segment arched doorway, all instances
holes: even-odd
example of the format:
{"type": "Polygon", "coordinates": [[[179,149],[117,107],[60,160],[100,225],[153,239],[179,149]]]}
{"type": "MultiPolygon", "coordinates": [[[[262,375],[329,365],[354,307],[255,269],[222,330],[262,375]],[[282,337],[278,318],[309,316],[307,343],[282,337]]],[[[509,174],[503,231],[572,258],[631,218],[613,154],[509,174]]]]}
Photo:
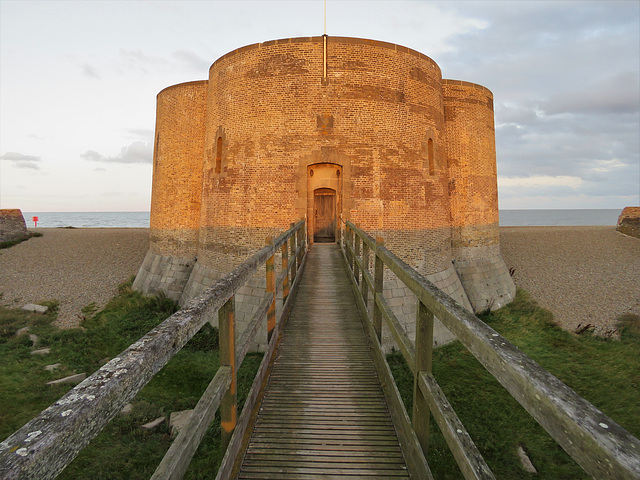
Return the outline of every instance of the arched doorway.
{"type": "Polygon", "coordinates": [[[328,188],[319,188],[314,191],[314,233],[313,231],[314,242],[334,242],[337,223],[336,214],[336,194],[335,190],[328,188]]]}
{"type": "Polygon", "coordinates": [[[342,167],[336,164],[328,163],[320,163],[307,166],[307,204],[308,232],[311,242],[336,242],[336,234],[339,227],[338,221],[342,206],[342,167]]]}

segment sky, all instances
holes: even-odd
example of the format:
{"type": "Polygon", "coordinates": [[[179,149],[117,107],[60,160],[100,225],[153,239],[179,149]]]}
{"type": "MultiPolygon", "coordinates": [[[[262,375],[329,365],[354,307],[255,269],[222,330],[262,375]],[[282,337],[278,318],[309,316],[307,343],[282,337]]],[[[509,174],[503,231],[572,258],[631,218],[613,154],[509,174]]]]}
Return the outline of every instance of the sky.
{"type": "MultiPolygon", "coordinates": [[[[324,27],[324,0],[252,1],[113,1],[0,0],[0,208],[20,208],[26,212],[67,211],[148,211],[150,207],[156,94],[169,85],[207,78],[209,66],[222,55],[241,46],[281,38],[322,35],[324,27]]],[[[640,2],[636,0],[610,1],[518,1],[327,0],[327,35],[376,39],[410,47],[435,59],[446,78],[464,80],[487,86],[494,95],[500,209],[620,208],[640,204],[640,2]]]]}

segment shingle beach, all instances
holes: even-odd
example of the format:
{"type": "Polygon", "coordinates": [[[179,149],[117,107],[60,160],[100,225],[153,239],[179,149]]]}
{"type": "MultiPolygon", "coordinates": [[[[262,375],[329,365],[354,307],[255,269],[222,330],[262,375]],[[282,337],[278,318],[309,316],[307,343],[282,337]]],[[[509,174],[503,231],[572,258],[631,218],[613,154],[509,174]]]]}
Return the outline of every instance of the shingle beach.
{"type": "Polygon", "coordinates": [[[66,328],[79,326],[82,308],[92,303],[102,308],[116,293],[118,286],[137,273],[148,248],[148,229],[122,228],[80,228],[76,229],[54,228],[40,228],[32,230],[43,233],[43,237],[34,237],[8,249],[0,250],[0,304],[12,307],[20,307],[27,303],[36,303],[46,300],[57,300],[60,304],[57,325],[66,328]]]}
{"type": "Polygon", "coordinates": [[[617,317],[628,312],[640,315],[640,240],[620,233],[610,226],[591,226],[563,227],[501,227],[501,252],[508,267],[515,268],[514,277],[517,286],[526,290],[544,307],[552,311],[556,322],[569,331],[574,331],[580,325],[593,325],[596,333],[603,334],[613,330],[617,317]]]}
{"type": "MultiPolygon", "coordinates": [[[[614,227],[500,227],[502,254],[508,267],[515,269],[514,278],[518,286],[529,291],[540,304],[554,313],[556,321],[569,331],[574,331],[579,325],[592,324],[599,334],[614,330],[616,317],[625,313],[640,314],[640,240],[617,233],[614,227]]],[[[92,303],[102,307],[116,292],[118,285],[137,273],[147,250],[149,230],[132,228],[76,229],[42,228],[43,237],[36,237],[8,249],[0,250],[0,304],[15,307],[44,300],[56,300],[61,302],[57,325],[67,328],[79,325],[82,307],[92,303]]]]}

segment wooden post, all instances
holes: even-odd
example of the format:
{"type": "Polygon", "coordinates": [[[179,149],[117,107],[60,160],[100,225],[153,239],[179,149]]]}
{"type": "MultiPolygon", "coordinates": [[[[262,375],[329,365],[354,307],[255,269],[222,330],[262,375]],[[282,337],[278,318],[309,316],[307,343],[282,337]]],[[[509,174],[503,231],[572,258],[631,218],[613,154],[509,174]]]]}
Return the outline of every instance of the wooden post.
{"type": "Polygon", "coordinates": [[[235,318],[234,320],[235,300],[233,296],[218,310],[219,332],[219,361],[221,366],[230,366],[232,377],[231,384],[220,405],[221,427],[221,452],[227,451],[226,450],[237,423],[237,407],[235,349],[235,318]]]}
{"type": "Polygon", "coordinates": [[[289,275],[288,252],[288,246],[286,242],[281,246],[282,262],[282,268],[285,273],[283,281],[283,285],[282,289],[283,295],[283,304],[285,303],[289,294],[289,275]]]}
{"type": "Polygon", "coordinates": [[[355,246],[357,242],[357,234],[351,228],[350,230],[351,236],[350,240],[351,244],[351,269],[355,274],[355,246]]]}
{"type": "Polygon", "coordinates": [[[361,287],[362,295],[364,302],[365,308],[367,308],[368,300],[368,284],[365,277],[368,272],[369,264],[369,245],[363,241],[362,264],[363,269],[362,272],[362,280],[361,287]]]}
{"type": "Polygon", "coordinates": [[[347,252],[347,256],[349,268],[353,271],[352,252],[353,245],[352,238],[353,233],[350,227],[347,226],[347,243],[348,247],[346,251],[347,252]]]}
{"type": "Polygon", "coordinates": [[[306,228],[306,225],[304,226],[298,230],[297,235],[297,248],[299,249],[297,261],[298,266],[300,266],[301,265],[305,247],[304,242],[304,236],[306,228]]]}
{"type": "Polygon", "coordinates": [[[360,272],[359,267],[357,262],[358,258],[360,255],[360,238],[357,233],[354,232],[355,249],[354,260],[354,275],[356,283],[360,284],[360,277],[359,279],[360,272]]]}
{"type": "Polygon", "coordinates": [[[429,430],[430,412],[426,401],[419,387],[419,383],[420,372],[432,372],[433,329],[434,323],[434,316],[420,300],[418,301],[416,320],[415,361],[416,360],[414,382],[412,424],[417,437],[426,459],[429,446],[429,430]]]}
{"type": "Polygon", "coordinates": [[[380,295],[381,297],[383,290],[383,280],[384,264],[382,260],[378,255],[377,249],[385,244],[382,237],[376,237],[376,247],[374,280],[375,292],[374,299],[373,322],[373,326],[379,341],[381,344],[382,326],[382,312],[376,301],[376,296],[380,295]]]}
{"type": "MultiPolygon", "coordinates": [[[[275,251],[266,262],[266,292],[272,295],[272,300],[267,315],[267,323],[268,341],[269,343],[275,327],[276,319],[276,309],[275,300],[276,296],[275,275],[275,251]]],[[[266,245],[273,246],[273,237],[266,237],[266,245]]]]}
{"type": "MultiPolygon", "coordinates": [[[[292,267],[290,274],[290,283],[293,284],[297,271],[296,243],[296,232],[294,231],[289,239],[290,245],[290,255],[291,259],[292,267]]],[[[291,223],[291,229],[296,225],[293,223],[291,223]]]]}

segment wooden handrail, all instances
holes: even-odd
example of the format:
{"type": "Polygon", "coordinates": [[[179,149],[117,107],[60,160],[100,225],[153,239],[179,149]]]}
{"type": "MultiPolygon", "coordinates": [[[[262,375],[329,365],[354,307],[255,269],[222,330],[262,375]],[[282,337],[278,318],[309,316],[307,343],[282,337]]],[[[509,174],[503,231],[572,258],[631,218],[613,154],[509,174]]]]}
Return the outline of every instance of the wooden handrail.
{"type": "MultiPolygon", "coordinates": [[[[290,271],[292,277],[298,277],[304,264],[307,243],[305,221],[301,220],[228,274],[125,350],[0,444],[0,479],[32,478],[45,479],[55,478],[102,429],[153,377],[218,311],[226,320],[220,323],[220,336],[221,366],[196,408],[199,414],[188,423],[199,430],[181,436],[175,448],[171,447],[163,464],[168,468],[157,471],[153,478],[178,478],[176,473],[187,466],[200,441],[199,429],[208,424],[225,396],[228,402],[226,413],[220,412],[229,427],[223,441],[232,441],[235,432],[235,392],[230,392],[237,371],[256,332],[260,316],[256,316],[249,334],[242,336],[240,345],[236,348],[234,330],[234,295],[256,271],[288,243],[296,258],[290,271]],[[190,434],[195,437],[184,443],[190,434]]],[[[294,297],[296,284],[291,277],[288,304],[294,297]]],[[[284,307],[279,324],[287,311],[284,307]]],[[[272,337],[270,349],[277,340],[272,337]]],[[[261,365],[259,373],[267,370],[261,365]]],[[[246,408],[252,409],[247,401],[246,408]]]]}
{"type": "MultiPolygon", "coordinates": [[[[362,284],[369,284],[368,260],[359,262],[350,235],[354,234],[375,254],[376,274],[373,280],[376,285],[382,284],[382,264],[394,273],[418,298],[419,308],[438,318],[479,361],[584,470],[595,478],[640,479],[640,441],[540,366],[474,315],[466,310],[373,238],[349,221],[343,221],[346,234],[341,246],[355,286],[360,282],[355,280],[353,264],[358,265],[363,279],[362,284]]],[[[414,405],[426,402],[433,413],[466,478],[493,478],[484,461],[478,461],[475,446],[464,430],[437,384],[425,367],[432,345],[428,325],[422,334],[418,324],[415,348],[410,349],[411,342],[382,296],[382,289],[377,287],[374,297],[374,318],[368,320],[380,339],[377,315],[384,319],[397,342],[406,361],[415,374],[414,405]],[[455,434],[451,433],[451,425],[456,425],[455,434]]],[[[427,426],[413,420],[418,438],[428,436],[427,426]]],[[[366,306],[367,298],[359,300],[366,306]]]]}

